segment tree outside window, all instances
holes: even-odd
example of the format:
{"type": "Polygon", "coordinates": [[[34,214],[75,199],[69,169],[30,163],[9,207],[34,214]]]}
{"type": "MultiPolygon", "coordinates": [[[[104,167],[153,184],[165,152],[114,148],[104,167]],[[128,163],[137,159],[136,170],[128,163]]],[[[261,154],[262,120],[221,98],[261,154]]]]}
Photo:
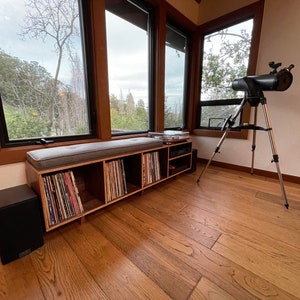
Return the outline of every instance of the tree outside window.
{"type": "Polygon", "coordinates": [[[216,31],[205,36],[204,40],[202,73],[201,94],[200,99],[201,115],[199,128],[220,129],[227,118],[235,113],[241,98],[243,97],[243,93],[235,91],[230,87],[235,78],[246,76],[247,73],[250,51],[252,37],[253,19],[216,31]]]}

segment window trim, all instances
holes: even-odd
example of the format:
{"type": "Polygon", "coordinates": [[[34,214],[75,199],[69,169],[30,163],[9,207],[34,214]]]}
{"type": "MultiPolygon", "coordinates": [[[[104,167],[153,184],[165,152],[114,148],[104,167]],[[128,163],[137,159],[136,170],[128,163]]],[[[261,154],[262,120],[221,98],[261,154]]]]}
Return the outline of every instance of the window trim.
{"type": "MultiPolygon", "coordinates": [[[[251,75],[255,74],[258,55],[259,46],[264,6],[264,0],[259,1],[237,10],[218,18],[199,26],[198,31],[200,44],[199,42],[199,65],[198,74],[202,74],[203,53],[204,39],[205,36],[219,30],[253,18],[253,30],[250,54],[249,58],[247,75],[251,75]]],[[[195,89],[198,93],[195,98],[197,110],[197,115],[194,130],[194,134],[200,136],[221,137],[223,133],[221,130],[215,130],[199,128],[201,108],[200,102],[201,80],[201,75],[199,75],[198,89],[195,89]]],[[[247,139],[248,137],[249,130],[241,130],[239,131],[230,131],[228,135],[229,138],[247,139]]],[[[249,123],[251,108],[248,102],[243,109],[241,117],[241,123],[249,123]]]]}

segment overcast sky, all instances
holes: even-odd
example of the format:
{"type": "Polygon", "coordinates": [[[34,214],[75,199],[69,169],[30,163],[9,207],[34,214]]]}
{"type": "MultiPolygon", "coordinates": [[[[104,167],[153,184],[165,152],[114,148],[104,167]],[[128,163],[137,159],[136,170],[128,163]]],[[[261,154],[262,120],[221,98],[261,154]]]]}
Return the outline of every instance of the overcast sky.
{"type": "Polygon", "coordinates": [[[1,33],[0,38],[0,48],[6,53],[12,56],[14,56],[27,61],[38,61],[42,65],[47,68],[49,72],[52,68],[53,63],[49,60],[53,55],[51,51],[51,47],[39,41],[31,39],[29,44],[27,40],[23,40],[19,35],[22,31],[21,26],[23,25],[23,21],[25,13],[25,9],[24,0],[0,0],[0,29],[1,33]]]}
{"type": "MultiPolygon", "coordinates": [[[[24,0],[0,0],[0,49],[10,55],[29,62],[34,61],[38,62],[41,66],[45,67],[50,74],[54,76],[57,63],[57,55],[54,49],[54,41],[50,39],[46,40],[45,42],[40,39],[34,39],[24,38],[20,35],[22,31],[22,27],[24,24],[24,19],[26,11],[24,0]]],[[[67,81],[70,79],[70,64],[66,57],[64,57],[63,65],[61,71],[60,80],[67,81]]]]}
{"type": "MultiPolygon", "coordinates": [[[[109,75],[110,83],[110,93],[120,97],[121,90],[124,98],[130,90],[135,100],[143,99],[147,106],[148,97],[147,93],[148,89],[148,35],[146,31],[108,12],[106,14],[108,49],[109,75]]],[[[167,52],[169,67],[165,70],[169,80],[166,83],[166,94],[169,101],[174,103],[182,94],[183,79],[182,74],[184,59],[184,54],[174,50],[167,52]]]]}
{"type": "Polygon", "coordinates": [[[124,99],[130,90],[137,102],[140,98],[147,101],[148,99],[146,91],[148,90],[148,46],[147,41],[148,37],[145,31],[118,17],[108,12],[106,13],[107,33],[108,59],[110,90],[110,93],[120,97],[121,89],[124,99]]]}

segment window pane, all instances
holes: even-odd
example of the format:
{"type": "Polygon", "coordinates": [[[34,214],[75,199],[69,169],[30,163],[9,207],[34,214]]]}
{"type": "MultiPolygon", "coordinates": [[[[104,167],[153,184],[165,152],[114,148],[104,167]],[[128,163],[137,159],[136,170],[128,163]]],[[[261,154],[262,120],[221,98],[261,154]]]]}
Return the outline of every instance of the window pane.
{"type": "Polygon", "coordinates": [[[55,1],[39,0],[0,0],[0,92],[2,97],[9,140],[14,140],[47,137],[61,137],[90,134],[86,88],[82,38],[79,6],[77,0],[59,0],[55,1]]]}
{"type": "Polygon", "coordinates": [[[126,1],[119,1],[118,5],[113,5],[113,1],[107,0],[106,24],[108,59],[109,82],[111,125],[113,134],[134,131],[147,131],[149,127],[149,55],[148,51],[149,45],[148,19],[149,19],[148,13],[134,5],[126,1]]]}
{"type": "MultiPolygon", "coordinates": [[[[253,19],[252,19],[215,32],[205,36],[204,40],[204,44],[201,91],[200,99],[201,111],[200,128],[218,129],[222,127],[225,121],[230,115],[233,116],[239,107],[236,103],[235,99],[242,98],[245,94],[240,91],[234,91],[231,86],[234,79],[248,75],[247,74],[252,37],[253,19]],[[219,101],[228,99],[228,105],[219,105],[219,101]],[[216,106],[211,106],[212,101],[215,101],[216,106]],[[206,104],[207,100],[211,105],[206,104]]],[[[241,114],[235,120],[237,126],[241,120],[241,114]]]]}
{"type": "Polygon", "coordinates": [[[180,33],[169,26],[167,26],[166,33],[165,60],[165,104],[164,127],[167,128],[183,128],[184,126],[185,82],[186,45],[187,41],[186,37],[180,33]]]}
{"type": "Polygon", "coordinates": [[[209,100],[228,99],[240,98],[243,97],[243,93],[234,91],[231,87],[233,80],[238,77],[242,77],[247,75],[247,71],[249,58],[252,34],[253,19],[246,21],[238,24],[205,36],[204,44],[203,63],[202,77],[201,94],[201,101],[209,100]]]}
{"type": "MultiPolygon", "coordinates": [[[[221,106],[202,106],[201,110],[201,114],[203,117],[201,118],[201,122],[200,126],[202,127],[206,127],[212,129],[218,129],[222,127],[225,121],[230,115],[234,116],[236,111],[240,107],[237,105],[223,105],[221,106]]],[[[236,124],[240,124],[240,114],[236,119],[236,124]]]]}

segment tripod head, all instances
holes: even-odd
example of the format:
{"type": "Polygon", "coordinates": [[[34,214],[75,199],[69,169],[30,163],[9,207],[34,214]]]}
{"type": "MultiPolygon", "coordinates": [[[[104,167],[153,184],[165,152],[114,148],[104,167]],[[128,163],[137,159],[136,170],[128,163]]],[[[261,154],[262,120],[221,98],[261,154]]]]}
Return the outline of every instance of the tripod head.
{"type": "Polygon", "coordinates": [[[238,78],[234,80],[232,84],[232,88],[237,91],[242,91],[246,92],[249,99],[249,103],[252,105],[257,105],[263,95],[263,91],[284,91],[288,89],[291,85],[293,80],[293,76],[290,70],[295,67],[292,63],[289,67],[284,68],[277,72],[277,68],[281,66],[281,63],[270,62],[269,65],[273,70],[269,74],[265,74],[257,76],[247,76],[242,78],[238,78]]]}

